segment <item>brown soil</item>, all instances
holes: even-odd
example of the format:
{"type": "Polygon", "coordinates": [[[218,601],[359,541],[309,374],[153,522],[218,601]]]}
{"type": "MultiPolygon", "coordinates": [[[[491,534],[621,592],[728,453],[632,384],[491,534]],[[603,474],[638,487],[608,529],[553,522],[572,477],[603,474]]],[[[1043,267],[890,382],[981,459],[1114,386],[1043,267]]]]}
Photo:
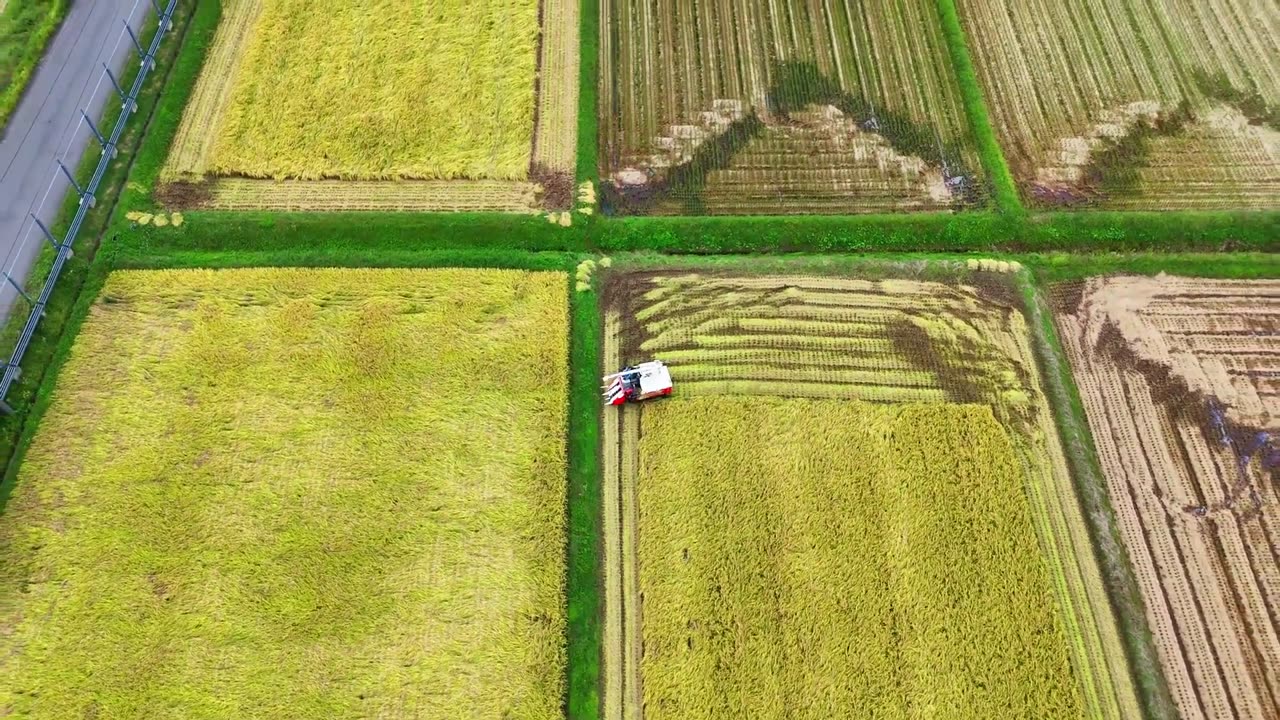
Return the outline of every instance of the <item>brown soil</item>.
{"type": "Polygon", "coordinates": [[[1276,400],[1264,381],[1280,371],[1280,349],[1272,340],[1280,331],[1280,283],[1125,277],[1093,280],[1055,292],[1056,322],[1076,375],[1117,518],[1147,606],[1147,613],[1165,672],[1182,717],[1280,717],[1280,548],[1280,504],[1276,484],[1276,447],[1263,432],[1277,430],[1276,400]]]}
{"type": "Polygon", "coordinates": [[[208,183],[181,181],[158,184],[154,192],[154,199],[162,206],[168,208],[196,209],[208,204],[212,196],[212,191],[208,183]]]}
{"type": "Polygon", "coordinates": [[[549,211],[564,211],[573,209],[575,188],[573,174],[566,172],[553,170],[537,163],[533,163],[530,170],[530,181],[542,185],[543,189],[541,200],[543,208],[549,211]]]}

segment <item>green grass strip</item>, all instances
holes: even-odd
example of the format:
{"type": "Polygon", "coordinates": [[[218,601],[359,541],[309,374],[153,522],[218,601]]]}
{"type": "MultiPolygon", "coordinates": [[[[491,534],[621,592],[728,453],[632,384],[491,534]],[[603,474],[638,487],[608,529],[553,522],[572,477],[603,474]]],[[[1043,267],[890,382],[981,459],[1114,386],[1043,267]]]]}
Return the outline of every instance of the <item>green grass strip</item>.
{"type": "Polygon", "coordinates": [[[955,0],[937,0],[944,34],[949,49],[964,105],[973,131],[980,158],[992,184],[995,204],[999,211],[1007,215],[1020,216],[1027,213],[1019,198],[1017,187],[997,139],[968,48],[955,0]]]}
{"type": "Polygon", "coordinates": [[[599,454],[600,402],[598,392],[601,343],[601,323],[597,295],[593,292],[574,292],[571,298],[571,363],[568,450],[569,473],[568,490],[568,545],[567,586],[568,662],[567,709],[570,720],[587,720],[599,717],[600,700],[599,693],[601,652],[601,602],[598,582],[601,521],[601,471],[599,454]]]}
{"type": "Polygon", "coordinates": [[[598,91],[600,19],[600,0],[581,0],[580,35],[580,74],[577,151],[577,179],[579,183],[588,180],[598,182],[598,91]]]}
{"type": "Polygon", "coordinates": [[[1048,286],[1037,286],[1029,272],[1018,274],[1017,283],[1027,313],[1035,351],[1043,372],[1045,388],[1070,468],[1077,496],[1083,507],[1095,556],[1101,568],[1109,599],[1118,622],[1129,667],[1145,716],[1152,719],[1175,720],[1178,716],[1149,628],[1143,597],[1122,539],[1080,397],[1043,293],[1048,286]]]}
{"type": "Polygon", "coordinates": [[[12,113],[25,92],[28,82],[42,59],[46,46],[65,18],[70,5],[69,0],[8,0],[7,4],[0,2],[6,8],[0,14],[0,101],[0,132],[4,129],[12,113]]]}

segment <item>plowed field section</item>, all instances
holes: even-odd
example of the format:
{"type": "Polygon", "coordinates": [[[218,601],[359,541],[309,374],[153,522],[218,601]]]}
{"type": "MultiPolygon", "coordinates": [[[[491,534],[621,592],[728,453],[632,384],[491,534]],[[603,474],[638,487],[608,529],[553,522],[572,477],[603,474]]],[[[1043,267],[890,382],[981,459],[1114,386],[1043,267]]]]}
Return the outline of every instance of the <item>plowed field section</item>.
{"type": "Polygon", "coordinates": [[[633,214],[788,214],[939,210],[982,204],[986,193],[933,0],[888,3],[821,0],[786,3],[758,0],[739,2],[652,0],[602,0],[601,70],[601,179],[606,201],[615,211],[633,214]]]}
{"type": "Polygon", "coordinates": [[[1280,389],[1274,384],[1280,373],[1280,283],[1160,278],[1093,279],[1080,288],[1059,288],[1057,324],[1074,369],[1127,548],[1142,589],[1161,661],[1183,718],[1280,718],[1280,498],[1276,495],[1280,445],[1270,438],[1280,429],[1280,389]]]}
{"type": "MultiPolygon", "coordinates": [[[[1043,393],[1022,314],[994,289],[907,280],[866,280],[813,276],[732,277],[712,274],[649,272],[612,275],[606,288],[605,359],[611,367],[654,357],[670,365],[678,394],[672,403],[712,398],[804,398],[838,403],[857,400],[887,404],[984,404],[1006,431],[1022,471],[1023,489],[1050,577],[1079,693],[1090,715],[1131,718],[1138,710],[1117,631],[1043,393]]],[[[637,626],[646,627],[649,594],[631,595],[625,573],[639,573],[643,589],[644,559],[638,570],[627,557],[645,546],[643,485],[639,502],[626,498],[634,491],[627,467],[646,467],[643,450],[636,461],[635,437],[644,448],[648,406],[607,413],[605,444],[606,500],[607,556],[619,569],[608,573],[611,633],[606,644],[606,716],[636,718],[641,706],[653,708],[650,681],[638,668],[648,661],[648,630],[643,630],[643,663],[634,661],[637,626]],[[639,518],[625,508],[639,506],[639,518]],[[638,532],[623,530],[639,521],[638,532]]]]}

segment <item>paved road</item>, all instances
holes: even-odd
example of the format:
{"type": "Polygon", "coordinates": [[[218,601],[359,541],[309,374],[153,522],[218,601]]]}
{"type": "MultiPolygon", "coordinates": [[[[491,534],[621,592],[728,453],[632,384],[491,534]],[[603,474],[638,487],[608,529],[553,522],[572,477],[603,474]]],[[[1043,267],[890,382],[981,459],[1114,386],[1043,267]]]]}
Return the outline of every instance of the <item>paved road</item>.
{"type": "MultiPolygon", "coordinates": [[[[16,279],[25,278],[39,251],[44,236],[28,216],[33,213],[50,226],[70,184],[57,168],[54,158],[61,158],[69,168],[75,169],[87,147],[96,152],[97,142],[79,117],[82,107],[97,124],[107,101],[117,97],[109,81],[103,77],[102,64],[106,61],[118,79],[133,48],[120,20],[128,18],[132,26],[139,29],[151,6],[147,0],[73,0],[65,21],[46,49],[45,56],[5,129],[0,146],[0,266],[16,279]]],[[[26,304],[0,275],[0,316],[6,317],[14,306],[25,312],[26,304]]]]}

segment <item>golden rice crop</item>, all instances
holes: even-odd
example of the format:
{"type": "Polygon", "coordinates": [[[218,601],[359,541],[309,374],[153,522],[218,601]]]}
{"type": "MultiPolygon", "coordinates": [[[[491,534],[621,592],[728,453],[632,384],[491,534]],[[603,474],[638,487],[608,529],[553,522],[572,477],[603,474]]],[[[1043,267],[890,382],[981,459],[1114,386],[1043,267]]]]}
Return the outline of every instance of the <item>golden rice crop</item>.
{"type": "Polygon", "coordinates": [[[307,179],[465,178],[514,180],[527,178],[532,148],[539,5],[531,0],[444,0],[427,4],[388,0],[334,0],[320,4],[310,0],[274,0],[264,3],[248,39],[208,163],[215,174],[307,179]]]}
{"type": "Polygon", "coordinates": [[[563,274],[478,270],[252,269],[117,272],[109,277],[78,337],[0,521],[0,707],[16,716],[35,718],[269,717],[274,718],[560,718],[565,664],[563,586],[567,279],[563,274]]]}
{"type": "Polygon", "coordinates": [[[717,718],[821,718],[844,717],[1048,718],[1082,717],[1083,702],[1069,663],[1067,641],[1023,489],[1023,470],[1008,437],[988,406],[950,404],[877,406],[851,401],[719,396],[667,401],[643,408],[639,454],[638,549],[644,647],[642,665],[645,720],[717,718]]]}

